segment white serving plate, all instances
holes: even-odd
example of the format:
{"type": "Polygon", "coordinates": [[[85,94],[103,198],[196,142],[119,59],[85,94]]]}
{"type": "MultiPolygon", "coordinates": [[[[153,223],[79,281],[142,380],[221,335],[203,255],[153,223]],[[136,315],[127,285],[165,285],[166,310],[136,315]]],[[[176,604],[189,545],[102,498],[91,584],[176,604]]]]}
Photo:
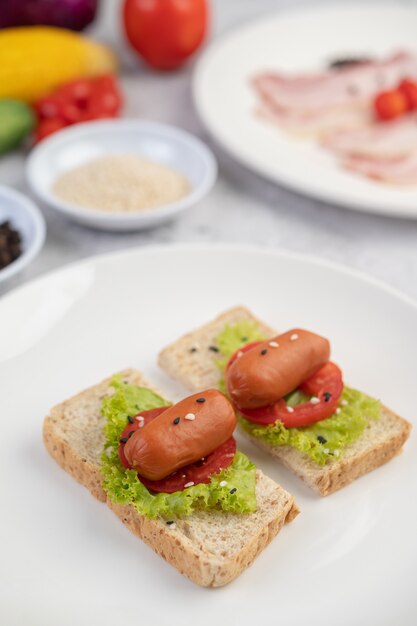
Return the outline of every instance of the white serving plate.
{"type": "Polygon", "coordinates": [[[29,185],[38,198],[60,213],[77,222],[97,229],[113,231],[130,231],[150,228],[171,220],[182,212],[191,208],[207,194],[215,182],[217,174],[217,165],[213,154],[203,142],[185,131],[170,126],[152,122],[133,119],[119,119],[78,124],[67,128],[40,143],[31,153],[28,159],[26,172],[29,185]],[[52,187],[56,179],[65,172],[101,156],[126,153],[137,154],[152,161],[159,162],[184,174],[191,184],[191,192],[178,201],[155,208],[128,213],[112,212],[83,208],[60,199],[52,193],[52,187]]]}
{"type": "Polygon", "coordinates": [[[416,419],[415,380],[417,345],[417,307],[412,301],[374,280],[353,271],[307,258],[241,247],[177,246],[149,248],[94,258],[50,274],[11,293],[0,301],[0,451],[3,505],[0,520],[0,615],[2,624],[41,626],[140,624],[148,626],[211,626],[215,624],[285,626],[415,625],[417,555],[415,524],[417,509],[417,445],[414,433],[401,456],[326,499],[313,494],[304,484],[250,444],[239,439],[239,446],[268,474],[295,495],[302,514],[279,534],[248,570],[227,587],[208,590],[197,587],[164,562],[123,526],[113,513],[57,466],[42,445],[42,421],[51,406],[126,366],[137,367],[172,399],[178,399],[185,391],[169,380],[156,366],[157,352],[167,343],[233,305],[245,304],[268,323],[282,330],[299,324],[332,338],[333,359],[341,365],[347,382],[376,396],[414,423],[416,419]]]}
{"type": "Polygon", "coordinates": [[[40,251],[43,245],[45,238],[46,230],[44,218],[35,204],[27,197],[23,194],[13,189],[0,184],[0,224],[6,221],[10,221],[12,226],[18,230],[22,238],[22,254],[14,261],[3,269],[0,269],[0,284],[4,282],[24,269],[36,256],[40,251]]]}
{"type": "Polygon", "coordinates": [[[289,73],[314,71],[324,67],[330,60],[346,56],[382,56],[396,50],[406,48],[417,52],[417,7],[411,5],[370,3],[338,4],[325,3],[313,8],[301,8],[274,14],[239,28],[214,41],[199,61],[194,77],[194,98],[197,109],[206,127],[222,146],[240,162],[263,176],[298,192],[336,205],[399,217],[417,217],[417,186],[398,187],[376,182],[342,169],[334,155],[322,149],[314,142],[293,138],[271,124],[257,118],[254,114],[256,97],[248,82],[253,75],[265,69],[275,69],[289,73]]]}

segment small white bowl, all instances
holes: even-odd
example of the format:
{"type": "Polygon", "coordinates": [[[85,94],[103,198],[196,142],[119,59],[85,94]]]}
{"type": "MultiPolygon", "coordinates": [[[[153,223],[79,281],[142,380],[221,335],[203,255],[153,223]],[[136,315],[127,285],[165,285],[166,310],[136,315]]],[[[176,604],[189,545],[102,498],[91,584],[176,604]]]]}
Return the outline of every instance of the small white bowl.
{"type": "Polygon", "coordinates": [[[40,143],[32,152],[27,162],[27,178],[30,186],[36,196],[50,206],[75,221],[99,229],[113,231],[128,231],[149,228],[170,220],[199,201],[213,186],[217,175],[217,163],[211,151],[198,139],[184,131],[162,124],[132,119],[121,119],[83,123],[66,128],[40,143]],[[65,172],[98,157],[117,153],[122,154],[137,154],[153,161],[160,163],[184,173],[191,185],[191,192],[183,198],[173,203],[150,209],[126,213],[112,212],[83,208],[62,200],[53,194],[52,187],[56,179],[65,172]]]}
{"type": "Polygon", "coordinates": [[[46,230],[44,218],[34,203],[24,195],[6,186],[0,185],[0,224],[6,221],[10,221],[11,225],[20,233],[22,240],[22,253],[17,259],[4,268],[0,270],[0,283],[4,282],[20,271],[31,262],[41,249],[44,243],[46,230]]]}

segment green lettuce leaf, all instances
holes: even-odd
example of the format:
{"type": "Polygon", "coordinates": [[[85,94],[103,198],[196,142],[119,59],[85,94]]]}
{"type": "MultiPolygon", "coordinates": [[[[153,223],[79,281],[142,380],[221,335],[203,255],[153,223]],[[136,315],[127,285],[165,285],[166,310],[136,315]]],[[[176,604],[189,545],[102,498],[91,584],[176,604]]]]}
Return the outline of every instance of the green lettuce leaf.
{"type": "MultiPolygon", "coordinates": [[[[238,349],[247,344],[252,342],[265,340],[266,338],[259,330],[256,322],[249,320],[242,320],[232,325],[226,325],[222,332],[217,337],[215,342],[222,357],[216,360],[216,364],[223,373],[230,358],[238,349]]],[[[223,376],[219,384],[219,389],[226,394],[226,388],[223,376]]]]}
{"type": "Polygon", "coordinates": [[[119,437],[126,425],[128,415],[133,415],[139,412],[162,406],[170,406],[165,400],[150,390],[123,383],[118,377],[111,382],[116,392],[110,397],[106,397],[103,401],[102,412],[107,421],[104,431],[106,439],[102,460],[103,487],[113,502],[124,504],[132,504],[140,514],[153,518],[159,516],[165,519],[188,516],[195,510],[217,508],[236,513],[246,513],[256,511],[256,468],[243,453],[237,452],[231,466],[220,473],[213,476],[209,484],[200,484],[171,494],[161,493],[153,495],[139,480],[136,472],[123,467],[118,457],[119,437]],[[221,481],[226,481],[226,485],[220,485],[221,481]]]}
{"type": "MultiPolygon", "coordinates": [[[[297,428],[287,428],[280,422],[266,426],[259,426],[239,416],[239,422],[243,430],[253,436],[258,437],[275,446],[288,445],[293,447],[305,454],[319,465],[323,465],[331,459],[342,458],[345,446],[353,443],[362,435],[370,420],[380,418],[380,402],[358,391],[345,386],[343,391],[339,413],[309,426],[297,428]]],[[[293,406],[308,399],[305,395],[299,392],[295,392],[286,398],[289,405],[293,406]]]]}

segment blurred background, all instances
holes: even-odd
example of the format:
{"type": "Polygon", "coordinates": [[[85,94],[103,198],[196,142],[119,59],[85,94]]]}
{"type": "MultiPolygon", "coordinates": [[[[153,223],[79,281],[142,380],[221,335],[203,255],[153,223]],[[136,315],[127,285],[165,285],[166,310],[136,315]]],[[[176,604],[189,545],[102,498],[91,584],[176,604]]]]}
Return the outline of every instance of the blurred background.
{"type": "MultiPolygon", "coordinates": [[[[211,0],[207,2],[208,17],[194,14],[194,35],[198,38],[198,31],[205,40],[183,65],[164,71],[151,67],[128,43],[122,0],[99,0],[94,18],[94,6],[90,7],[91,15],[80,16],[79,27],[92,20],[81,32],[83,37],[90,37],[112,48],[119,60],[117,83],[123,106],[117,116],[162,122],[186,130],[202,139],[213,151],[218,161],[219,176],[213,188],[192,211],[179,215],[175,221],[164,223],[152,229],[119,233],[93,229],[68,220],[45,203],[39,203],[47,226],[46,242],[40,253],[23,271],[0,286],[0,294],[57,267],[97,253],[159,243],[214,241],[251,244],[278,249],[284,249],[332,260],[366,271],[415,297],[417,292],[416,222],[411,219],[400,219],[351,211],[298,194],[252,172],[226,153],[207,131],[196,111],[192,96],[192,80],[196,65],[205,48],[229,30],[278,12],[295,11],[324,5],[311,0],[211,0]]],[[[0,183],[34,197],[25,180],[25,165],[30,149],[27,139],[21,146],[0,156],[0,183]]],[[[3,22],[9,9],[19,2],[2,1],[3,22]]],[[[414,2],[397,0],[396,5],[412,6],[414,2]]],[[[324,6],[333,7],[341,3],[328,1],[324,6]]],[[[165,63],[166,59],[156,58],[151,63],[165,63]]],[[[172,35],[176,27],[173,22],[168,29],[172,35]]],[[[45,137],[52,128],[46,124],[45,137]]],[[[0,46],[0,66],[4,63],[0,46]]],[[[96,4],[79,1],[78,5],[96,4]]],[[[30,53],[24,62],[30,64],[30,53]]],[[[0,125],[6,123],[0,115],[0,125]]],[[[145,53],[152,58],[153,51],[145,53]]]]}

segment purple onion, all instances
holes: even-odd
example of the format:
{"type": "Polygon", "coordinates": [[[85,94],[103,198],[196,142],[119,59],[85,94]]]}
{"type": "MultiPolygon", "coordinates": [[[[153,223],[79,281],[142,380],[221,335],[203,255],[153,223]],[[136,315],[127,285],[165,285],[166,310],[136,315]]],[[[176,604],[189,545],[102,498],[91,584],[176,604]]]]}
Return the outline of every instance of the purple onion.
{"type": "Polygon", "coordinates": [[[0,0],[0,28],[4,28],[16,26],[39,25],[45,25],[61,27],[77,31],[83,30],[89,24],[93,21],[97,10],[98,0],[0,0]]]}

